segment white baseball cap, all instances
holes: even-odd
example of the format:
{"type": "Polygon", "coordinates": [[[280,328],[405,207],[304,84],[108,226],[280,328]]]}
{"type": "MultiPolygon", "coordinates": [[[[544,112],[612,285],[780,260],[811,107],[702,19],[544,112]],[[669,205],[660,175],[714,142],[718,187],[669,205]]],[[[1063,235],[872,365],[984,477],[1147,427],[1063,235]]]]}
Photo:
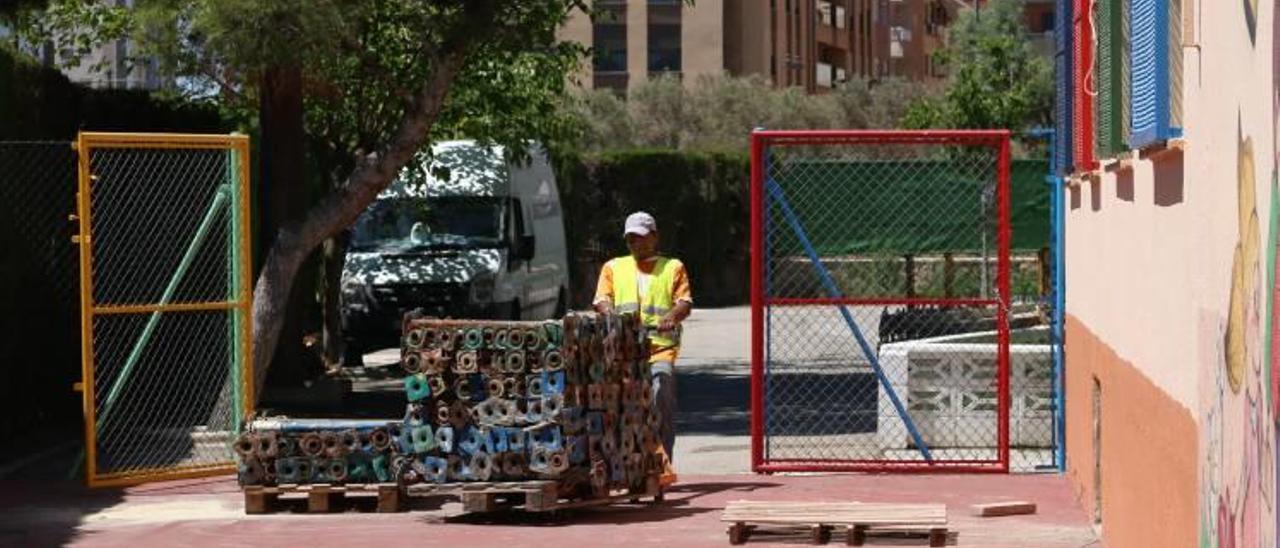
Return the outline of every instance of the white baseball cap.
{"type": "Polygon", "coordinates": [[[657,231],[656,222],[650,214],[641,211],[633,213],[627,217],[625,223],[624,236],[627,234],[635,234],[644,236],[657,231]]]}

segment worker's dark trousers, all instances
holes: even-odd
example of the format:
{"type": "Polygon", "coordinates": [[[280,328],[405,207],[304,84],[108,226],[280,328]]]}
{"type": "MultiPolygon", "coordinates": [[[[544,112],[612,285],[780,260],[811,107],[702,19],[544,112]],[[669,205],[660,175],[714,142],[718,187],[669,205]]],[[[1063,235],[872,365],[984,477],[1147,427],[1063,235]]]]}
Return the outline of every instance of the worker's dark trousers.
{"type": "Polygon", "coordinates": [[[653,404],[660,417],[660,423],[659,434],[667,456],[673,463],[674,459],[673,447],[675,440],[675,420],[677,411],[676,382],[673,363],[669,361],[659,361],[651,364],[652,378],[653,404]]]}

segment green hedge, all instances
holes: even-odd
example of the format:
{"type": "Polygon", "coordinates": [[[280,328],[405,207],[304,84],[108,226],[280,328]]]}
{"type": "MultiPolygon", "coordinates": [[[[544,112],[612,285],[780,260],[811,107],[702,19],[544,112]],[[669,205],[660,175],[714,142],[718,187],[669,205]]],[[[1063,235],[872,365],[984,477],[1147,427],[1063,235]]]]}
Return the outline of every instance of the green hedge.
{"type": "Polygon", "coordinates": [[[682,259],[690,273],[696,300],[701,306],[743,303],[748,294],[749,201],[748,192],[749,159],[745,153],[700,153],[659,150],[627,150],[561,160],[559,178],[564,205],[572,272],[574,306],[589,305],[600,266],[610,258],[627,253],[621,230],[627,214],[641,209],[655,215],[661,235],[663,253],[682,259]]]}
{"type": "Polygon", "coordinates": [[[215,105],[155,99],[149,92],[140,90],[92,89],[72,83],[60,71],[43,66],[27,56],[15,52],[8,46],[0,46],[0,121],[0,140],[70,140],[81,130],[102,131],[220,133],[231,131],[233,127],[215,105]]]}
{"type": "Polygon", "coordinates": [[[34,428],[74,424],[80,419],[79,395],[71,390],[71,382],[80,378],[79,303],[78,253],[70,239],[75,225],[67,220],[76,207],[76,155],[67,144],[81,130],[117,131],[226,132],[233,128],[213,106],[154,100],[144,91],[100,90],[77,86],[56,70],[42,66],[0,44],[0,265],[0,299],[8,312],[0,322],[0,441],[34,428]]]}
{"type": "MultiPolygon", "coordinates": [[[[749,301],[749,156],[745,153],[714,153],[661,150],[624,150],[585,156],[569,156],[558,159],[558,175],[565,212],[574,307],[589,306],[600,266],[610,258],[627,253],[621,230],[624,218],[632,211],[643,210],[655,215],[662,237],[663,253],[680,258],[689,269],[696,301],[705,306],[740,304],[749,301]]],[[[1013,248],[1028,252],[1048,244],[1048,187],[1042,182],[1048,164],[1037,160],[1017,160],[1012,166],[1013,204],[1012,218],[1013,248]]],[[[916,189],[897,194],[845,196],[840,204],[864,204],[887,200],[894,201],[898,217],[880,215],[880,219],[897,219],[921,205],[925,195],[908,195],[916,189]]],[[[858,238],[859,232],[844,226],[826,232],[827,251],[866,252],[867,242],[858,238]]],[[[939,233],[937,223],[953,218],[940,212],[961,212],[958,208],[939,205],[932,216],[920,216],[912,223],[939,233]]],[[[883,252],[890,250],[884,246],[904,244],[890,232],[872,246],[883,252]]],[[[829,194],[815,194],[808,198],[812,208],[835,203],[829,194]]],[[[859,224],[851,211],[849,216],[829,217],[845,224],[859,224]]],[[[881,170],[882,165],[864,164],[858,170],[881,170]]],[[[921,240],[908,238],[905,247],[918,247],[921,240]]],[[[881,183],[877,188],[901,189],[881,183]]],[[[827,181],[838,182],[840,177],[824,177],[827,181]]]]}

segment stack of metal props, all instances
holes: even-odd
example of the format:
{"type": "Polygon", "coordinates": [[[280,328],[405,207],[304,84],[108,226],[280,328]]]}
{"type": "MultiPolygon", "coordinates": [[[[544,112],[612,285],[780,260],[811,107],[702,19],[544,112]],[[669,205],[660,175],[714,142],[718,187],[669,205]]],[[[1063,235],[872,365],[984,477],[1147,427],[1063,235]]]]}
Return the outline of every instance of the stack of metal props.
{"type": "Polygon", "coordinates": [[[409,402],[403,430],[402,455],[394,467],[404,483],[541,479],[554,478],[585,483],[599,490],[640,484],[659,463],[648,457],[658,445],[658,418],[652,411],[648,351],[644,330],[635,314],[572,313],[559,322],[484,322],[417,319],[406,321],[402,365],[410,375],[404,380],[409,402]]]}
{"type": "Polygon", "coordinates": [[[392,480],[404,484],[557,479],[563,490],[606,494],[610,489],[640,487],[663,469],[658,432],[659,419],[653,406],[647,339],[637,314],[571,313],[558,322],[484,322],[407,317],[403,327],[401,367],[405,370],[404,387],[408,402],[403,422],[337,432],[311,432],[295,436],[250,431],[236,446],[242,460],[242,482],[247,484],[357,481],[353,471],[380,481],[392,480]],[[275,452],[256,448],[264,443],[276,443],[275,452]],[[339,474],[337,461],[345,459],[347,474],[339,474]]]}
{"type": "Polygon", "coordinates": [[[394,479],[391,467],[396,450],[395,437],[400,434],[401,424],[383,421],[314,419],[310,420],[264,419],[252,422],[248,430],[238,438],[233,447],[239,459],[239,480],[242,485],[264,485],[320,483],[329,484],[387,482],[394,479]]]}

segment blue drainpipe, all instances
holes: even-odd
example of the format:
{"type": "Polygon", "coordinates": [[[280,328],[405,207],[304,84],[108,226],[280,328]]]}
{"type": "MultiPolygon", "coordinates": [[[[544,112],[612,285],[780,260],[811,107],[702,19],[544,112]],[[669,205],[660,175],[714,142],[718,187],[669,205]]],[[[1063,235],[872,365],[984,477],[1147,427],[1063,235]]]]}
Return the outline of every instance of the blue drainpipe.
{"type": "Polygon", "coordinates": [[[1027,137],[1047,140],[1050,160],[1050,172],[1045,178],[1046,184],[1050,185],[1050,232],[1052,260],[1052,287],[1051,346],[1053,370],[1054,414],[1054,467],[1059,471],[1065,471],[1066,465],[1065,438],[1065,389],[1064,346],[1065,282],[1065,232],[1064,181],[1055,165],[1056,134],[1052,128],[1037,127],[1027,131],[1027,137]]]}

